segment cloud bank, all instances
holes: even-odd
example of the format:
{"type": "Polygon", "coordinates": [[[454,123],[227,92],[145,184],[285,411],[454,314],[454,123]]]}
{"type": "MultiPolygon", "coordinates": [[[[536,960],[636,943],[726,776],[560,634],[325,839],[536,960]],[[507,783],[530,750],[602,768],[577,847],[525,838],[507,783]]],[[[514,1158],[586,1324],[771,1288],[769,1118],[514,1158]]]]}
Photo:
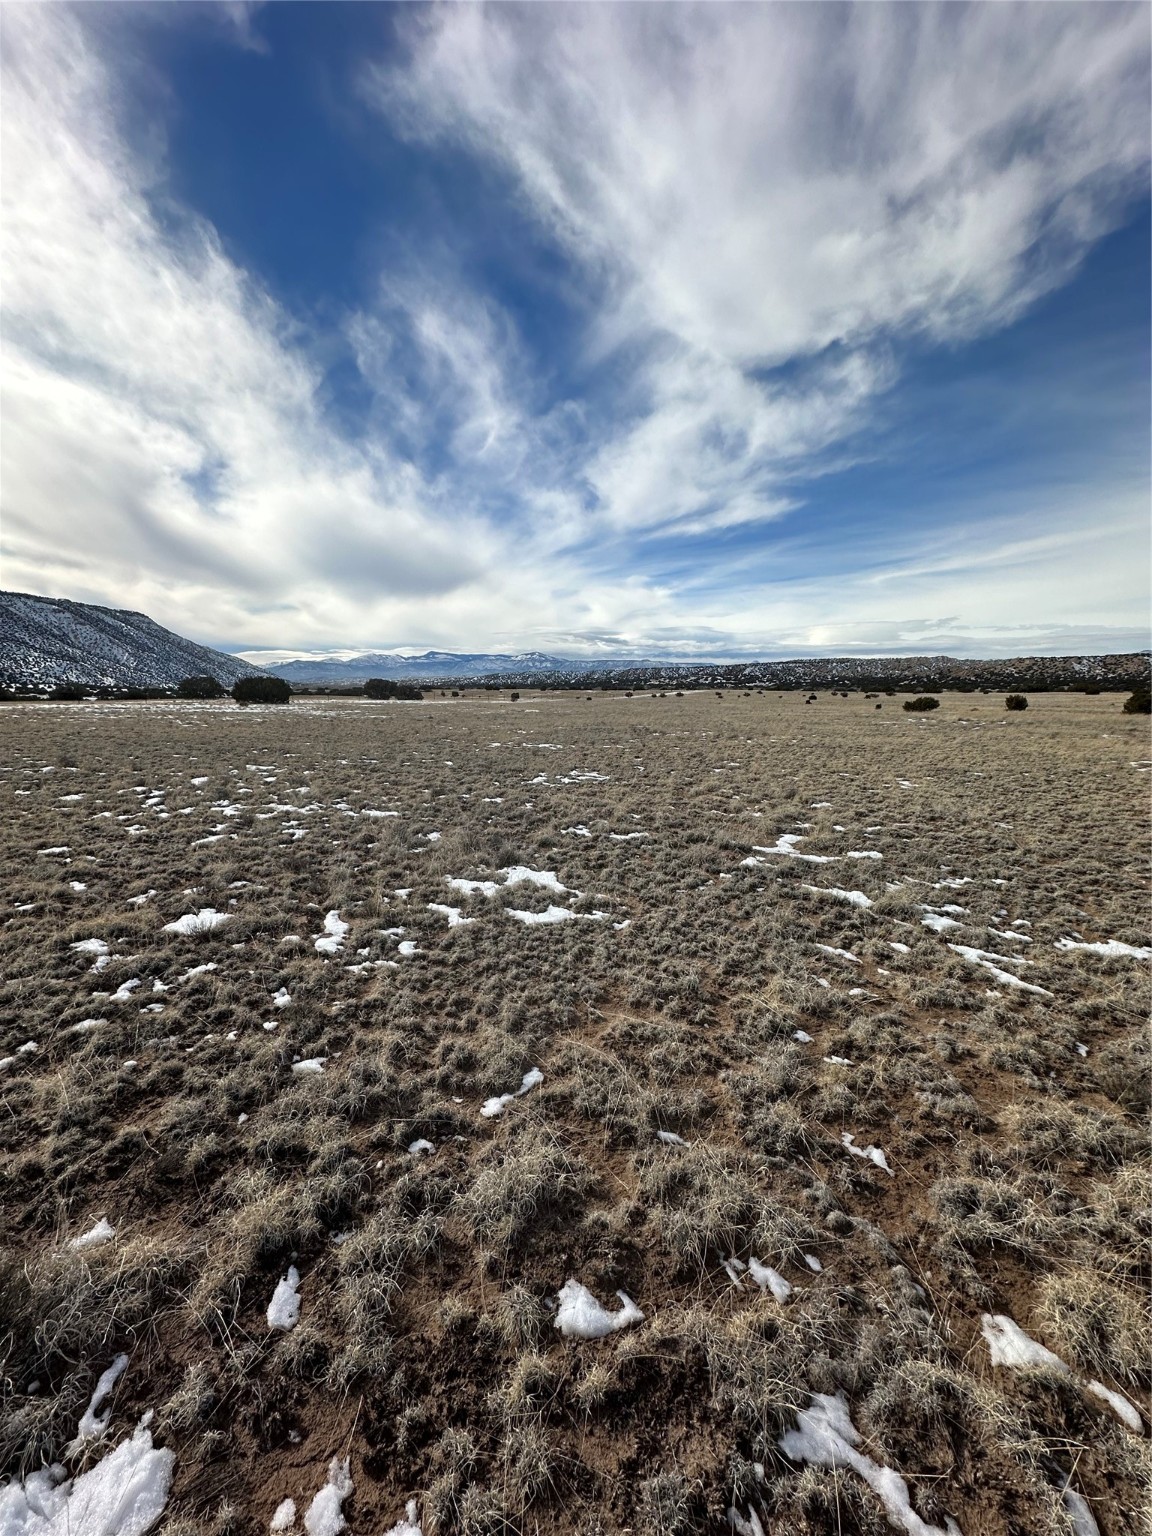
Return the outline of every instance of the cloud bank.
{"type": "MultiPolygon", "coordinates": [[[[953,635],[956,649],[1012,650],[1024,624],[1037,649],[1076,649],[1074,635],[1138,632],[1145,594],[1133,552],[1147,535],[1141,463],[1109,460],[1085,481],[946,505],[936,518],[876,526],[842,549],[811,511],[812,486],[869,458],[874,424],[900,386],[907,349],[948,352],[1004,329],[1073,277],[1086,252],[1123,220],[1148,181],[1148,12],[1137,5],[438,7],[404,14],[401,46],[364,61],[353,85],[363,113],[418,152],[462,155],[493,178],[493,218],[506,203],[561,265],[571,342],[562,373],[524,320],[453,257],[451,230],[413,259],[382,266],[329,337],[279,303],[259,272],[243,270],[209,222],[172,196],[146,20],[47,6],[7,7],[2,21],[5,285],[3,377],[4,585],[145,609],[165,624],[236,646],[437,644],[471,648],[754,650],[924,649],[924,635],[953,635]],[[334,346],[353,361],[370,406],[355,429],[334,410],[326,360],[334,346]]],[[[223,46],[260,47],[259,18],[242,14],[223,46]]]]}

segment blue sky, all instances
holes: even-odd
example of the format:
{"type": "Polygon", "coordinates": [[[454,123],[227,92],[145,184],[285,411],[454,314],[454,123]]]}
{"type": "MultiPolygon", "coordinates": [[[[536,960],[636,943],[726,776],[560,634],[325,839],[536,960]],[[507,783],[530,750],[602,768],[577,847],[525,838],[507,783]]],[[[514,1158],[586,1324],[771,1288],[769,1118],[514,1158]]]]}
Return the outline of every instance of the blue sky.
{"type": "Polygon", "coordinates": [[[753,655],[946,651],[965,655],[1128,649],[1149,644],[1149,12],[1144,6],[1045,4],[1023,5],[397,6],[322,4],[6,7],[2,24],[5,258],[2,584],[142,610],[183,633],[253,655],[411,646],[588,654],[753,655]]]}

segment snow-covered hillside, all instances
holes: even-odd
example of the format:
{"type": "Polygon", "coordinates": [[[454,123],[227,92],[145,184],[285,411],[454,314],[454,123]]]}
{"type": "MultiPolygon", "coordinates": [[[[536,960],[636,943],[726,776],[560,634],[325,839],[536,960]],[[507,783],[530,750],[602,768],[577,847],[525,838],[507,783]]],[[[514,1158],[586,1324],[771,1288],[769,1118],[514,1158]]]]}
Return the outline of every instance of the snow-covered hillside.
{"type": "Polygon", "coordinates": [[[209,674],[228,687],[242,676],[256,675],[260,670],[234,656],[196,644],[160,626],[142,613],[0,590],[0,686],[39,689],[72,682],[86,686],[139,687],[174,685],[187,676],[209,674]]]}

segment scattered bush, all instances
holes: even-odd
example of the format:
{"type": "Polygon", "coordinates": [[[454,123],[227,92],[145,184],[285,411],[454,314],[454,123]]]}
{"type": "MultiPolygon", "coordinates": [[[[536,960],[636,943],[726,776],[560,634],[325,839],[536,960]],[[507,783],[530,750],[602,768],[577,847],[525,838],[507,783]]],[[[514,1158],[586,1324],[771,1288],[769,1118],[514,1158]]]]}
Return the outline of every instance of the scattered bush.
{"type": "Polygon", "coordinates": [[[938,709],[940,701],[935,697],[923,695],[904,702],[902,708],[909,712],[925,712],[938,709]]]}
{"type": "Polygon", "coordinates": [[[365,697],[376,700],[391,699],[410,701],[419,701],[424,699],[424,693],[414,685],[386,679],[369,679],[364,683],[363,692],[365,697]]]}
{"type": "Polygon", "coordinates": [[[226,689],[216,678],[210,675],[186,677],[177,684],[176,692],[179,697],[193,699],[218,699],[226,696],[226,689]]]}
{"type": "Polygon", "coordinates": [[[83,700],[85,696],[85,689],[77,684],[66,683],[57,685],[48,694],[49,699],[56,701],[78,702],[83,700]]]}
{"type": "Polygon", "coordinates": [[[1022,711],[1028,709],[1028,700],[1025,696],[1017,694],[1011,694],[1006,697],[1005,704],[1006,708],[1010,711],[1022,711]]]}
{"type": "Polygon", "coordinates": [[[1124,714],[1152,714],[1152,691],[1146,682],[1139,685],[1125,701],[1122,707],[1124,714]]]}
{"type": "Polygon", "coordinates": [[[287,682],[277,677],[269,676],[252,676],[239,679],[234,685],[231,691],[231,697],[239,704],[258,703],[280,704],[288,702],[291,696],[291,690],[287,682]]]}

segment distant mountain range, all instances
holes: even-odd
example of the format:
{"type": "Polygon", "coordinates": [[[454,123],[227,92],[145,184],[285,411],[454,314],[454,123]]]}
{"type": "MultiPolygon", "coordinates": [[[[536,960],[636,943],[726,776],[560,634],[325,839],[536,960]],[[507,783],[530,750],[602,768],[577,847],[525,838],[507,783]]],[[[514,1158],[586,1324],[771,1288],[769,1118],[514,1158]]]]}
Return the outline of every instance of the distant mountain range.
{"type": "Polygon", "coordinates": [[[851,657],[742,662],[673,662],[637,659],[577,660],[538,653],[371,652],[345,660],[293,660],[261,668],[235,656],[188,641],[137,612],[20,593],[0,592],[0,687],[33,693],[71,682],[87,688],[173,687],[186,676],[210,674],[229,687],[240,677],[271,673],[303,688],[354,686],[373,676],[440,686],[466,680],[472,686],[647,689],[701,688],[824,689],[964,689],[1024,690],[1104,688],[1129,689],[1149,675],[1149,653],[977,660],[946,657],[851,657]]]}
{"type": "Polygon", "coordinates": [[[616,660],[576,663],[571,660],[534,652],[516,654],[456,653],[431,650],[412,657],[395,651],[367,653],[344,660],[296,660],[269,665],[266,670],[290,682],[305,685],[353,685],[371,678],[436,681],[509,673],[522,678],[579,667],[585,670],[646,664],[635,660],[616,660]]]}
{"type": "Polygon", "coordinates": [[[187,676],[208,674],[229,687],[240,677],[259,674],[261,670],[240,658],[194,643],[161,626],[142,613],[22,593],[0,592],[0,686],[35,691],[70,683],[88,687],[172,687],[187,676]]]}

